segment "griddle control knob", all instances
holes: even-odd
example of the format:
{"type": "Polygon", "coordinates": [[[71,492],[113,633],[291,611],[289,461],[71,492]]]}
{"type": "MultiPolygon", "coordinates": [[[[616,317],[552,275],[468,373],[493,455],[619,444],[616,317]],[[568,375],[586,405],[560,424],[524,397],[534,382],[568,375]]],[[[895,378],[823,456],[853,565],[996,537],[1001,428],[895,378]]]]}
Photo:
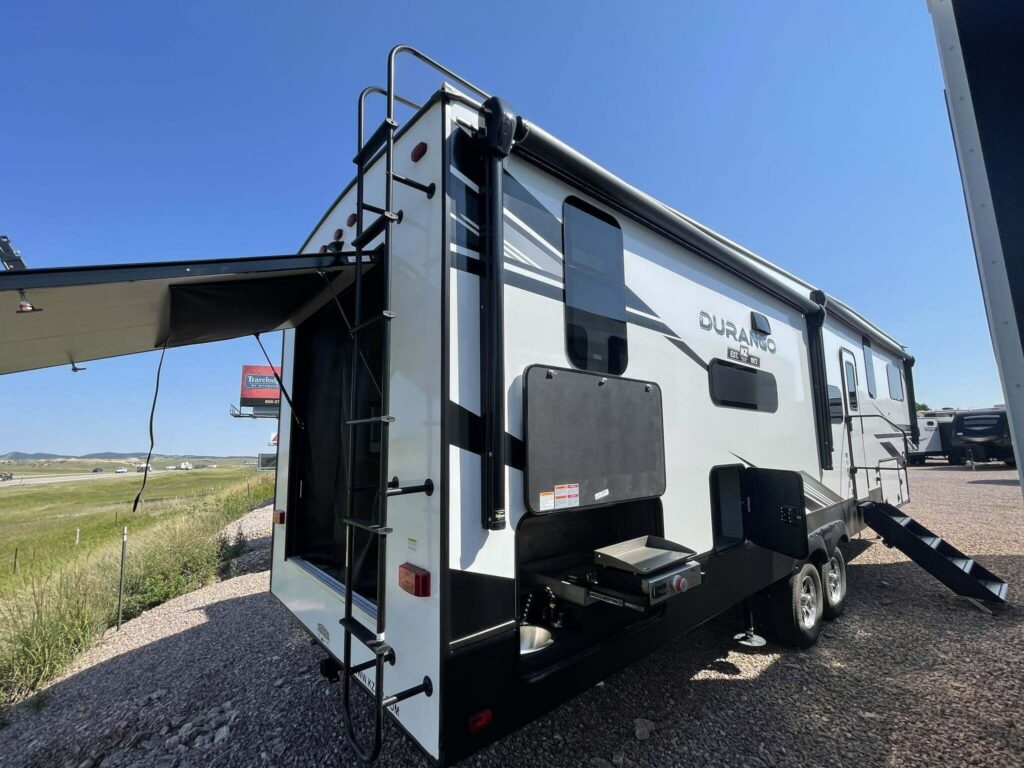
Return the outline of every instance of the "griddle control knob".
{"type": "Polygon", "coordinates": [[[685,592],[688,586],[687,582],[684,576],[677,574],[671,578],[671,587],[676,592],[685,592]]]}

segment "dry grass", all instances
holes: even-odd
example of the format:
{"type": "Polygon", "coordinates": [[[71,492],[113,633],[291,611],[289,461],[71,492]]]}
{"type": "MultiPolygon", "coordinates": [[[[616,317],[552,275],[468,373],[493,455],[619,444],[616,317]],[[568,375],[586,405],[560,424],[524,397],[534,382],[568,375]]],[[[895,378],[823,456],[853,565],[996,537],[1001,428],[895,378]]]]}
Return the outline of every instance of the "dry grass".
{"type": "MultiPolygon", "coordinates": [[[[21,700],[52,680],[116,621],[120,550],[118,545],[98,548],[63,565],[45,575],[30,573],[0,604],[0,707],[21,700]]],[[[245,514],[251,506],[272,493],[272,478],[243,482],[204,498],[187,502],[129,539],[125,576],[123,616],[126,620],[147,609],[209,583],[218,575],[225,561],[238,554],[239,542],[223,538],[220,533],[225,525],[245,514]]]]}

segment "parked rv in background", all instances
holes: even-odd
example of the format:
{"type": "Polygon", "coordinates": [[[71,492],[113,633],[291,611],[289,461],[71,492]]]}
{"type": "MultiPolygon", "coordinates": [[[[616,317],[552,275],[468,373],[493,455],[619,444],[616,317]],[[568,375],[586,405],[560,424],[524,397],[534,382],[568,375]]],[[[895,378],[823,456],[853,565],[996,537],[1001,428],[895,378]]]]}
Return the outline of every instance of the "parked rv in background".
{"type": "Polygon", "coordinates": [[[950,464],[962,464],[968,461],[980,462],[993,461],[1003,461],[1008,466],[1016,466],[1006,409],[1004,405],[991,408],[957,412],[951,423],[951,435],[948,455],[950,464]]]}
{"type": "Polygon", "coordinates": [[[952,408],[947,408],[936,411],[922,411],[917,414],[917,421],[920,438],[916,444],[912,444],[908,453],[908,463],[915,465],[923,465],[928,458],[948,458],[953,417],[957,411],[952,408]]]}

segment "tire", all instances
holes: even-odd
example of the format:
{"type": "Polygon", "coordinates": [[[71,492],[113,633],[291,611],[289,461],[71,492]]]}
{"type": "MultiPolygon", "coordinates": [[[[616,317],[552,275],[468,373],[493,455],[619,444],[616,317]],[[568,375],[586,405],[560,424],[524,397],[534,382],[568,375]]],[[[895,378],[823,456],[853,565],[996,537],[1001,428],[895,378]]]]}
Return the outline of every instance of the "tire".
{"type": "Polygon", "coordinates": [[[962,454],[958,452],[952,452],[947,455],[947,461],[949,465],[957,466],[961,466],[967,463],[966,457],[962,454]]]}
{"type": "Polygon", "coordinates": [[[834,551],[829,561],[821,566],[821,574],[823,602],[823,618],[828,621],[839,617],[844,611],[847,595],[847,572],[845,559],[838,547],[834,551]]]}
{"type": "Polygon", "coordinates": [[[800,648],[806,648],[815,644],[821,631],[823,618],[823,600],[821,576],[817,567],[812,563],[804,563],[798,572],[779,582],[773,586],[771,595],[773,622],[776,633],[784,643],[800,648]]]}

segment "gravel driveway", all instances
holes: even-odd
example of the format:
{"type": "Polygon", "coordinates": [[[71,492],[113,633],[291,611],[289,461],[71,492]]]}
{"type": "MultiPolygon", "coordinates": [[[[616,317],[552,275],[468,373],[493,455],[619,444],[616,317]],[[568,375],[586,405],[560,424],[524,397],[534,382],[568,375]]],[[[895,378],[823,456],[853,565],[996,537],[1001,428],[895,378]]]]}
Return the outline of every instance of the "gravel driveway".
{"type": "MultiPolygon", "coordinates": [[[[766,766],[1021,765],[1024,748],[1022,681],[1024,677],[1024,625],[1019,596],[1024,588],[1024,509],[1015,473],[1002,470],[932,466],[911,470],[913,502],[908,511],[1011,583],[1012,605],[990,617],[960,600],[899,553],[866,536],[848,547],[850,596],[845,616],[828,626],[816,648],[801,652],[780,649],[772,643],[756,652],[732,644],[733,624],[723,619],[696,630],[463,763],[474,766],[766,766]]],[[[0,733],[0,766],[215,765],[357,765],[338,731],[337,686],[329,686],[316,672],[320,654],[268,593],[268,574],[262,569],[224,581],[151,610],[110,635],[69,674],[46,690],[38,707],[23,706],[0,733]]],[[[242,523],[254,546],[243,570],[266,567],[269,510],[261,510],[242,523]]],[[[382,766],[429,765],[410,741],[390,726],[382,766]]]]}

